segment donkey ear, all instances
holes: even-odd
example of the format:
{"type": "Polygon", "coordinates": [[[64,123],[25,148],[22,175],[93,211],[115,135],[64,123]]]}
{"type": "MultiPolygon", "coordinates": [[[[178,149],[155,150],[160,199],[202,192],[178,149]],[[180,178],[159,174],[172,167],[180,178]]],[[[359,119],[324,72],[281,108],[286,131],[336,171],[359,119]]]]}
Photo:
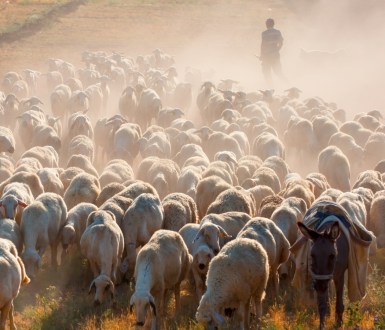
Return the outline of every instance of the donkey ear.
{"type": "Polygon", "coordinates": [[[308,227],[301,222],[297,222],[297,225],[302,234],[308,239],[313,240],[317,239],[320,235],[320,234],[313,230],[308,228],[308,227]]]}
{"type": "Polygon", "coordinates": [[[328,234],[331,239],[335,241],[336,240],[337,240],[341,233],[341,230],[338,221],[335,221],[332,225],[328,234]]]}

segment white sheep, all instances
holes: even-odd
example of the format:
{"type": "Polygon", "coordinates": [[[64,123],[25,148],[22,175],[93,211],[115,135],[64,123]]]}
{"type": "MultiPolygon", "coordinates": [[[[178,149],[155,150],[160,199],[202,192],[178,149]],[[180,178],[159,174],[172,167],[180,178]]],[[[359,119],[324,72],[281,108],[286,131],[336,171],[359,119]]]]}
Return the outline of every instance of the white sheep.
{"type": "Polygon", "coordinates": [[[228,212],[220,214],[209,214],[204,217],[200,222],[199,229],[192,243],[199,242],[204,242],[217,254],[227,241],[236,237],[239,232],[244,226],[251,218],[249,215],[243,212],[228,212]]]}
{"type": "Polygon", "coordinates": [[[127,209],[132,205],[133,201],[132,199],[127,197],[121,196],[118,193],[105,201],[99,208],[101,210],[109,211],[114,214],[117,223],[122,229],[122,223],[124,215],[127,209]]]}
{"type": "Polygon", "coordinates": [[[98,172],[87,156],[80,154],[75,154],[69,157],[66,167],[66,168],[73,167],[77,167],[83,170],[87,173],[92,175],[96,177],[100,177],[99,176],[98,172]]]}
{"type": "Polygon", "coordinates": [[[15,330],[14,318],[13,313],[14,308],[13,301],[17,296],[22,284],[27,284],[31,281],[26,274],[23,262],[18,255],[17,251],[13,243],[5,239],[0,238],[0,271],[1,275],[0,280],[0,329],[5,330],[8,316],[10,320],[10,329],[15,330]]]}
{"type": "Polygon", "coordinates": [[[109,183],[122,183],[128,180],[134,179],[134,174],[132,169],[130,165],[125,161],[121,159],[113,159],[107,163],[99,177],[100,184],[102,188],[106,187],[109,183]]]}
{"type": "Polygon", "coordinates": [[[32,157],[38,159],[41,164],[44,167],[49,167],[53,168],[55,167],[59,167],[59,157],[57,151],[51,146],[34,146],[23,153],[20,158],[32,157]]]}
{"type": "Polygon", "coordinates": [[[0,238],[9,240],[10,241],[14,244],[17,249],[20,254],[22,250],[23,240],[21,234],[20,228],[19,226],[13,219],[3,218],[4,219],[0,219],[0,238]]]}
{"type": "Polygon", "coordinates": [[[161,203],[158,197],[147,193],[145,193],[135,198],[131,206],[127,209],[122,222],[122,229],[124,236],[124,240],[126,256],[122,265],[122,272],[124,273],[128,272],[128,277],[130,278],[134,270],[137,253],[136,249],[145,244],[150,240],[152,234],[163,227],[164,213],[161,203]]]}
{"type": "Polygon", "coordinates": [[[3,190],[2,196],[0,202],[0,206],[4,207],[4,214],[5,218],[14,219],[20,225],[21,220],[21,216],[24,208],[34,200],[32,193],[28,185],[24,183],[17,182],[13,182],[6,185],[3,190]]]}
{"type": "Polygon", "coordinates": [[[44,188],[45,193],[46,192],[52,192],[62,196],[64,192],[64,186],[59,176],[59,169],[55,168],[44,168],[37,171],[37,174],[44,188]]]}
{"type": "Polygon", "coordinates": [[[102,303],[105,293],[110,292],[113,300],[114,299],[116,279],[118,269],[123,252],[124,246],[124,240],[122,232],[115,220],[113,214],[107,211],[99,210],[91,213],[87,220],[87,226],[80,240],[81,253],[88,259],[94,278],[89,289],[89,293],[95,288],[95,293],[94,304],[98,304],[102,303]]]}
{"type": "Polygon", "coordinates": [[[124,190],[126,187],[122,184],[117,182],[113,182],[108,184],[103,188],[102,189],[98,197],[95,202],[95,203],[98,207],[101,205],[110,198],[124,190]]]}
{"type": "Polygon", "coordinates": [[[243,212],[251,216],[254,216],[256,212],[256,209],[252,194],[248,191],[240,187],[238,188],[231,188],[224,191],[219,194],[216,198],[210,205],[207,210],[207,214],[215,213],[218,214],[234,211],[235,212],[243,212]]]}
{"type": "Polygon", "coordinates": [[[65,201],[68,208],[70,209],[80,202],[86,202],[90,203],[95,204],[96,200],[100,193],[100,185],[98,179],[92,175],[83,172],[75,176],[72,180],[65,192],[63,197],[65,201]]]}
{"type": "Polygon", "coordinates": [[[43,193],[35,199],[35,201],[25,208],[21,220],[21,231],[23,236],[25,248],[22,257],[29,277],[33,278],[41,265],[43,253],[49,245],[51,249],[51,263],[55,268],[57,265],[57,249],[60,238],[60,231],[65,223],[67,215],[67,208],[62,197],[54,193],[43,193]]]}
{"type": "Polygon", "coordinates": [[[88,136],[82,135],[78,135],[71,139],[71,140],[68,147],[68,155],[70,156],[76,154],[80,154],[84,155],[90,159],[91,163],[92,163],[94,159],[94,142],[88,136]]]}
{"type": "Polygon", "coordinates": [[[9,184],[15,182],[23,183],[24,184],[28,185],[29,188],[32,193],[33,197],[35,198],[44,192],[44,188],[40,181],[39,177],[35,173],[31,173],[23,171],[14,174],[9,178],[5,181],[0,184],[0,195],[2,195],[5,187],[9,184]]]}
{"type": "Polygon", "coordinates": [[[211,247],[202,240],[193,240],[197,235],[199,231],[199,224],[190,223],[183,226],[179,231],[179,232],[188,248],[189,252],[193,256],[193,261],[191,267],[191,271],[195,284],[196,295],[199,301],[204,292],[205,288],[205,282],[209,264],[211,260],[215,255],[211,247]]]}
{"type": "Polygon", "coordinates": [[[187,166],[181,169],[181,171],[177,184],[176,191],[184,193],[188,195],[195,200],[196,200],[196,187],[198,183],[201,178],[202,170],[200,167],[193,166],[191,165],[192,166],[187,166]]]}
{"type": "Polygon", "coordinates": [[[269,219],[261,217],[257,217],[248,221],[248,222],[237,235],[237,238],[249,238],[258,241],[266,251],[268,257],[270,269],[269,274],[269,278],[272,283],[274,290],[274,298],[277,300],[279,296],[279,278],[277,270],[282,263],[286,262],[289,256],[289,252],[290,244],[283,233],[273,221],[269,219]]]}
{"type": "Polygon", "coordinates": [[[162,205],[164,212],[164,222],[163,229],[178,231],[187,223],[196,223],[199,221],[197,207],[194,200],[189,196],[185,194],[181,193],[171,193],[165,197],[162,201],[162,205]]]}
{"type": "Polygon", "coordinates": [[[0,153],[5,152],[14,153],[15,149],[15,140],[12,132],[9,128],[2,126],[0,126],[0,153]]]}
{"type": "Polygon", "coordinates": [[[206,282],[207,289],[200,301],[196,314],[198,322],[219,327],[223,326],[224,320],[224,311],[228,308],[235,308],[238,323],[236,329],[248,329],[249,325],[249,319],[250,299],[254,299],[257,317],[260,317],[262,313],[262,304],[269,275],[269,264],[267,255],[263,247],[257,241],[245,238],[238,238],[225,246],[217,256],[212,259],[208,270],[206,282]]]}
{"type": "Polygon", "coordinates": [[[138,253],[135,269],[135,278],[136,280],[135,291],[130,299],[130,311],[135,305],[136,319],[137,325],[143,326],[146,320],[147,310],[150,306],[152,310],[152,315],[151,328],[155,329],[163,328],[163,318],[166,305],[166,290],[173,290],[175,297],[176,315],[178,315],[180,308],[180,287],[181,283],[188,273],[192,259],[184,242],[179,233],[166,230],[159,230],[153,234],[149,241],[138,253]]]}
{"type": "Polygon", "coordinates": [[[60,237],[64,253],[66,253],[70,245],[76,244],[80,251],[80,240],[82,235],[86,228],[88,215],[94,211],[98,210],[98,207],[93,204],[83,202],[76,205],[68,211],[67,216],[66,222],[61,232],[60,237]]]}

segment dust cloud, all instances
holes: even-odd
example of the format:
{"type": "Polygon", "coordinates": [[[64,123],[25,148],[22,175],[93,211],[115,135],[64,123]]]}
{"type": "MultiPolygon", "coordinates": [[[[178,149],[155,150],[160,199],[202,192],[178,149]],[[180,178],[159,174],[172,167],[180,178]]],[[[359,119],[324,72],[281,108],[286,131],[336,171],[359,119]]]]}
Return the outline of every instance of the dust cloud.
{"type": "MultiPolygon", "coordinates": [[[[259,55],[260,35],[265,28],[264,22],[266,18],[273,17],[276,22],[276,28],[282,31],[284,39],[284,45],[281,51],[281,59],[284,72],[288,79],[288,84],[276,79],[274,86],[278,94],[288,87],[295,86],[301,88],[304,97],[319,96],[327,101],[336,102],[339,107],[346,110],[349,119],[356,113],[375,109],[382,110],[385,102],[383,91],[385,72],[383,61],[385,53],[385,26],[383,19],[385,12],[385,2],[380,0],[342,0],[336,1],[324,0],[312,1],[304,0],[290,1],[265,1],[266,6],[260,6],[258,13],[252,10],[257,6],[249,4],[238,5],[233,2],[218,3],[205,12],[205,22],[200,25],[200,33],[190,38],[188,42],[174,49],[180,73],[187,67],[194,67],[203,70],[203,79],[211,79],[218,83],[220,79],[231,78],[242,82],[234,89],[251,90],[267,88],[263,79],[259,61],[255,55],[259,55]]],[[[195,23],[182,16],[179,21],[174,21],[173,26],[184,26],[195,23]]]]}

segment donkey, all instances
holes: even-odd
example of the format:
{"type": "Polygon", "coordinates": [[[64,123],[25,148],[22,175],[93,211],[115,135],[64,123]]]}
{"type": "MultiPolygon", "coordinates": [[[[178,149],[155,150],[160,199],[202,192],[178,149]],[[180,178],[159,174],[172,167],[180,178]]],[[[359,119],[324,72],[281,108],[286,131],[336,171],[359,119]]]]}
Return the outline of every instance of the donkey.
{"type": "Polygon", "coordinates": [[[315,231],[309,228],[303,223],[299,222],[297,224],[302,234],[313,242],[310,252],[311,256],[311,273],[313,281],[313,286],[317,294],[317,299],[320,322],[320,329],[324,329],[325,323],[325,315],[330,313],[330,309],[328,293],[328,287],[330,279],[334,280],[336,295],[336,327],[342,327],[342,317],[344,310],[343,298],[344,280],[344,274],[348,267],[349,244],[345,234],[341,234],[340,226],[338,221],[333,221],[326,224],[319,229],[319,231],[315,231]]]}

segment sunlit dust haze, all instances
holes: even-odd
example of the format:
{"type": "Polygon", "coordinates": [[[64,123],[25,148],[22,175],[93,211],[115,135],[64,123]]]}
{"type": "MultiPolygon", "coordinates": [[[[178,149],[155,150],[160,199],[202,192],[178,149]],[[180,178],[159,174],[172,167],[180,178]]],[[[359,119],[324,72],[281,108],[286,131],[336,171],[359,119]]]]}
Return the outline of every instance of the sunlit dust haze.
{"type": "Polygon", "coordinates": [[[62,58],[82,67],[81,53],[86,50],[118,51],[133,57],[149,53],[157,47],[174,56],[181,81],[187,67],[202,70],[202,79],[213,80],[216,84],[222,79],[231,78],[240,82],[234,89],[249,91],[267,88],[263,78],[258,58],[262,32],[265,28],[265,21],[269,16],[275,19],[277,29],[281,30],[284,40],[281,57],[284,72],[290,82],[284,83],[276,79],[273,86],[278,94],[288,87],[296,86],[303,91],[303,97],[319,96],[326,100],[335,102],[349,114],[376,109],[382,110],[385,100],[383,94],[385,68],[383,64],[385,41],[385,2],[381,0],[247,0],[145,1],[94,1],[80,6],[77,10],[53,22],[33,36],[2,46],[3,51],[0,55],[0,74],[13,70],[21,70],[29,67],[47,71],[46,58],[62,58]]]}

